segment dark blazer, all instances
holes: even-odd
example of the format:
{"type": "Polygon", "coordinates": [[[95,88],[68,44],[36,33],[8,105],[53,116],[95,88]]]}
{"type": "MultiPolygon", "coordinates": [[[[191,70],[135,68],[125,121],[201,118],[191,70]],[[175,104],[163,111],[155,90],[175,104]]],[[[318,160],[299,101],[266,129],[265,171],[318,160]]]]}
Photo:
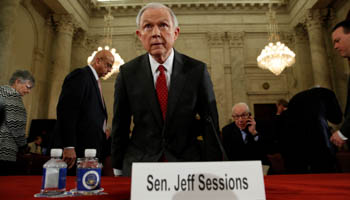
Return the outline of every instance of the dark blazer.
{"type": "Polygon", "coordinates": [[[255,141],[252,135],[246,130],[248,141],[245,145],[241,132],[234,122],[225,126],[222,130],[222,139],[224,148],[230,161],[234,161],[257,160],[261,160],[263,164],[268,164],[268,163],[263,145],[263,141],[261,132],[259,131],[259,137],[257,141],[255,141]]]}
{"type": "Polygon", "coordinates": [[[131,170],[131,166],[133,162],[157,162],[164,155],[169,162],[178,161],[221,160],[221,153],[215,137],[209,124],[204,122],[204,119],[210,116],[213,120],[214,125],[218,131],[218,117],[215,97],[212,84],[205,64],[201,62],[174,51],[174,60],[170,86],[168,96],[168,107],[165,121],[163,121],[160,107],[158,102],[149,60],[148,54],[142,55],[121,66],[115,85],[115,92],[114,113],[112,133],[112,167],[123,170],[123,175],[130,176],[131,170]],[[205,158],[200,157],[202,153],[199,142],[196,138],[199,134],[193,126],[196,114],[200,114],[202,126],[206,127],[204,132],[199,135],[203,135],[205,146],[205,158]],[[133,121],[133,125],[132,133],[130,133],[131,116],[133,121]]]}
{"type": "Polygon", "coordinates": [[[102,158],[104,157],[102,150],[102,147],[105,143],[106,137],[103,128],[104,120],[107,119],[107,113],[102,101],[97,81],[93,74],[92,70],[87,65],[86,67],[77,69],[67,75],[63,84],[57,107],[57,120],[54,132],[54,146],[59,147],[67,147],[71,146],[74,147],[78,158],[80,157],[84,157],[84,150],[87,148],[93,148],[97,150],[97,157],[102,158]]]}
{"type": "MultiPolygon", "coordinates": [[[[347,101],[345,110],[344,115],[345,113],[345,119],[340,129],[341,133],[348,138],[350,138],[350,77],[348,83],[348,88],[347,101]]],[[[350,146],[350,139],[348,139],[348,143],[350,146]]]]}
{"type": "Polygon", "coordinates": [[[287,121],[286,134],[283,135],[282,139],[283,152],[286,163],[286,167],[296,173],[302,173],[307,172],[307,166],[311,166],[311,172],[332,172],[335,160],[335,154],[336,148],[330,141],[331,131],[327,121],[338,125],[342,120],[342,113],[337,99],[333,91],[326,88],[313,88],[301,92],[295,95],[290,101],[286,113],[287,121]]]}

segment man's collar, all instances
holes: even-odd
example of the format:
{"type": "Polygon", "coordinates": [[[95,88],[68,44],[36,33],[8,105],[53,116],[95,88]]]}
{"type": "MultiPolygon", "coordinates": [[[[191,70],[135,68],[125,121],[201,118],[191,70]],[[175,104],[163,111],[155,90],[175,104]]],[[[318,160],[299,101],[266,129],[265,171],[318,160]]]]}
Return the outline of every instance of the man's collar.
{"type": "Polygon", "coordinates": [[[95,69],[89,64],[88,66],[89,66],[93,73],[95,78],[97,79],[95,80],[99,80],[99,78],[95,69]]]}
{"type": "Polygon", "coordinates": [[[148,53],[149,58],[152,71],[152,73],[153,75],[156,71],[159,65],[163,65],[166,69],[166,70],[170,75],[172,71],[172,69],[174,58],[174,50],[172,47],[171,52],[169,56],[163,64],[158,63],[152,56],[148,53]]]}

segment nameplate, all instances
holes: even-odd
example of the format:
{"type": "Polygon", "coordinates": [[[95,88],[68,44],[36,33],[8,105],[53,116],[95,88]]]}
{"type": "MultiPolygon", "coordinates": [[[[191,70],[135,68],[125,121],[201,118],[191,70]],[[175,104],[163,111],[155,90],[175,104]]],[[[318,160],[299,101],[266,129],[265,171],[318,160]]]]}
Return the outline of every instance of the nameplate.
{"type": "Polygon", "coordinates": [[[169,162],[147,163],[133,163],[132,168],[131,200],[191,200],[195,199],[206,200],[218,199],[223,200],[247,200],[266,200],[262,167],[261,161],[243,161],[241,162],[169,162]]]}

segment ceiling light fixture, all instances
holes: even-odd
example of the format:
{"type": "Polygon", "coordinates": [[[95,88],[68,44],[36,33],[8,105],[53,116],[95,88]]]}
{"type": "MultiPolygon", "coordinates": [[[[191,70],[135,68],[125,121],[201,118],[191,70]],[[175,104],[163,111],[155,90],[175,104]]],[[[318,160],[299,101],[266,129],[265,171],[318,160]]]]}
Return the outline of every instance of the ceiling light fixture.
{"type": "Polygon", "coordinates": [[[276,12],[271,10],[271,3],[269,6],[269,12],[266,13],[269,19],[268,29],[269,33],[269,44],[265,46],[261,53],[257,58],[257,62],[259,67],[263,69],[268,69],[277,76],[287,67],[292,66],[295,62],[295,53],[288,48],[285,44],[281,43],[278,33],[278,29],[276,19],[276,12]]]}

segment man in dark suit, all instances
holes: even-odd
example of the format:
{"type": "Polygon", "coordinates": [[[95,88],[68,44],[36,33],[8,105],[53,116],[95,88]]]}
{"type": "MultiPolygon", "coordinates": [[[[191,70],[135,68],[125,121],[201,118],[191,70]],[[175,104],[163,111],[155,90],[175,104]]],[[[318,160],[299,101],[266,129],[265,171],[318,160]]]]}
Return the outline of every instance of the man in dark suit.
{"type": "Polygon", "coordinates": [[[326,173],[335,172],[335,157],[336,149],[330,141],[331,134],[331,130],[328,124],[328,121],[335,124],[339,124],[342,119],[342,113],[337,99],[333,91],[326,88],[315,87],[301,92],[297,94],[289,101],[288,108],[286,112],[286,133],[282,135],[282,152],[285,162],[285,167],[289,173],[326,173]]]}
{"type": "Polygon", "coordinates": [[[138,27],[136,33],[148,53],[140,56],[121,66],[115,85],[114,116],[112,126],[112,164],[116,175],[131,176],[131,166],[133,162],[150,162],[167,161],[171,162],[182,161],[217,160],[222,158],[221,153],[211,126],[203,122],[208,118],[212,121],[216,130],[218,130],[218,117],[215,98],[211,81],[205,63],[199,61],[179,53],[172,48],[179,34],[179,29],[176,17],[170,9],[162,4],[156,3],[150,3],[141,9],[136,19],[138,27]],[[205,158],[201,158],[202,154],[199,141],[196,139],[198,134],[194,127],[197,113],[201,118],[202,126],[207,126],[202,134],[205,145],[205,158]],[[133,128],[130,135],[131,118],[133,122],[133,128]]]}
{"type": "Polygon", "coordinates": [[[99,78],[103,77],[109,72],[110,72],[114,62],[114,58],[110,51],[103,50],[96,53],[90,65],[83,68],[79,68],[68,74],[64,81],[58,103],[57,108],[57,120],[55,128],[54,146],[64,148],[63,155],[63,160],[67,162],[70,169],[73,166],[77,157],[84,157],[84,150],[87,148],[91,148],[96,149],[98,158],[102,159],[105,158],[101,149],[105,143],[106,138],[105,133],[107,113],[100,87],[99,78]]]}
{"type": "Polygon", "coordinates": [[[248,105],[245,103],[238,103],[233,106],[232,111],[232,115],[234,122],[229,124],[222,129],[222,135],[223,145],[226,152],[229,160],[233,161],[254,160],[261,160],[264,165],[269,165],[267,159],[263,145],[262,136],[256,129],[256,122],[254,118],[250,114],[248,105]]]}
{"type": "MultiPolygon", "coordinates": [[[[333,39],[334,47],[339,53],[342,57],[347,58],[349,62],[350,60],[350,20],[346,20],[339,23],[333,28],[332,39],[333,39]]],[[[348,91],[347,102],[345,110],[345,121],[344,121],[342,126],[341,126],[340,130],[336,131],[332,134],[331,141],[336,145],[339,147],[343,146],[346,141],[350,141],[348,139],[350,136],[350,85],[350,81],[349,79],[348,86],[348,91]]]]}

